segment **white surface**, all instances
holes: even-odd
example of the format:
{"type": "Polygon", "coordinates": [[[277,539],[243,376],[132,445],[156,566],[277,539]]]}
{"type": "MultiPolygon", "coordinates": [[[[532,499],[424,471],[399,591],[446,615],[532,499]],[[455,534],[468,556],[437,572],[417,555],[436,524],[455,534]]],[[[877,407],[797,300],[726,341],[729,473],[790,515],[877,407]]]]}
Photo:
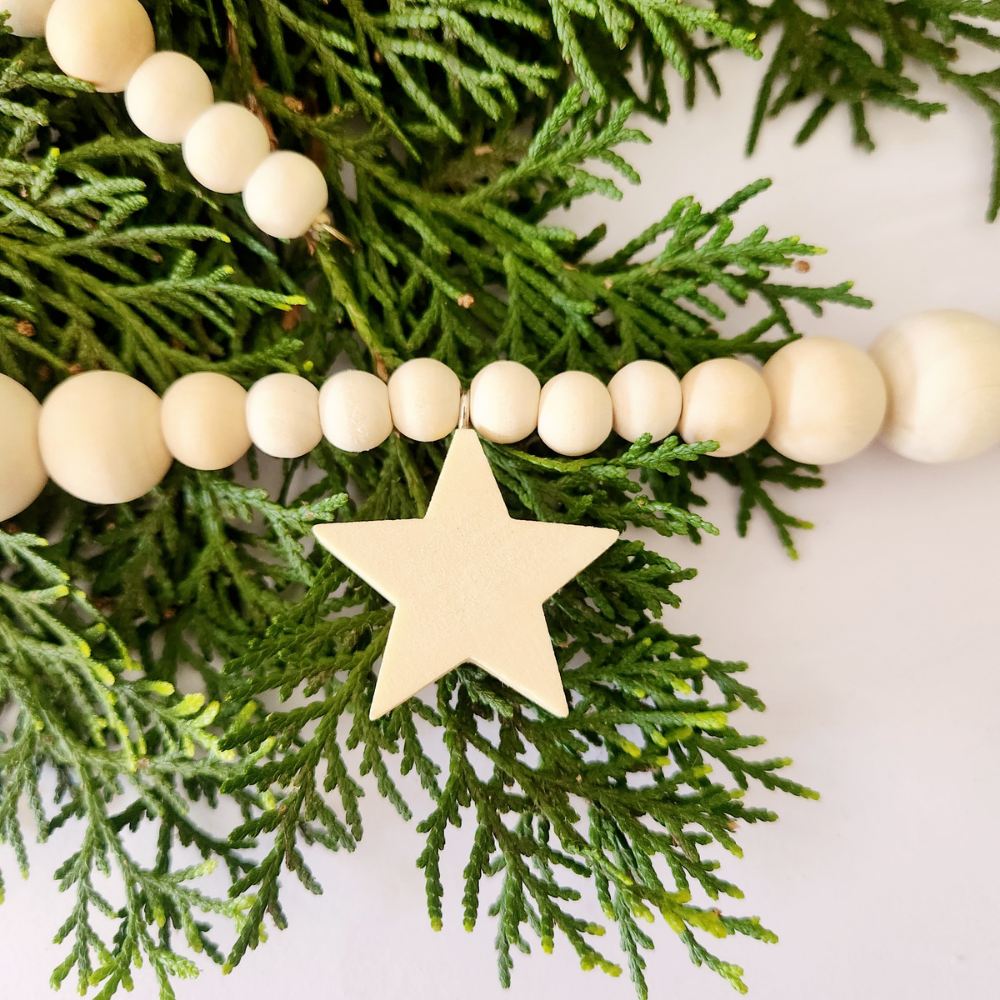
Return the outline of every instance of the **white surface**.
{"type": "MultiPolygon", "coordinates": [[[[816,531],[800,539],[801,562],[788,561],[763,522],[742,542],[732,529],[735,500],[724,484],[712,484],[710,513],[725,533],[696,549],[683,540],[666,543],[666,550],[702,573],[682,588],[683,608],[670,614],[671,627],[701,632],[712,655],[746,659],[770,710],[738,722],[769,737],[771,751],[796,758],[790,774],[822,791],[819,804],[765,795],[782,816],[777,824],[740,831],[746,857],[725,870],[747,892],[738,912],[757,913],[782,937],[779,945],[721,941],[719,952],[744,965],[754,1000],[930,1000],[992,997],[1000,964],[1000,927],[994,903],[1000,884],[1000,855],[996,850],[1000,683],[996,652],[997,565],[1000,552],[1000,452],[946,468],[916,465],[875,446],[858,458],[829,470],[827,489],[792,498],[788,506],[817,523],[816,531]]],[[[679,110],[668,129],[649,129],[654,145],[628,151],[647,181],[618,207],[592,204],[577,213],[581,228],[606,216],[618,244],[689,191],[713,205],[756,176],[774,176],[777,186],[744,211],[740,232],[766,219],[776,235],[794,232],[831,249],[809,276],[818,282],[857,278],[857,291],[878,300],[870,313],[833,309],[824,320],[804,318],[803,330],[840,336],[866,347],[879,329],[911,311],[951,305],[1000,316],[996,280],[1000,227],[984,225],[989,134],[980,113],[955,97],[951,113],[930,125],[879,112],[871,120],[881,148],[871,157],[848,148],[846,115],[835,115],[805,149],[790,149],[798,112],[772,126],[752,162],[740,152],[760,68],[733,56],[721,63],[725,98],[706,98],[693,116],[679,110]]],[[[422,873],[413,866],[423,840],[373,792],[365,799],[366,837],[354,855],[309,854],[327,893],[312,897],[284,876],[290,931],[276,934],[227,979],[210,968],[198,982],[178,984],[181,1000],[259,1000],[289,996],[323,1000],[489,1000],[506,996],[520,1000],[625,1000],[633,995],[628,979],[580,972],[569,946],[559,939],[554,956],[518,957],[511,993],[497,987],[492,956],[493,922],[486,917],[471,936],[461,929],[461,870],[471,829],[449,833],[444,932],[432,933],[425,917],[422,873]]],[[[18,880],[9,849],[0,849],[8,900],[0,910],[0,940],[8,956],[2,994],[29,1000],[48,998],[47,977],[64,951],[47,943],[71,907],[49,879],[65,842],[39,851],[31,883],[18,880]]],[[[655,1000],[719,1000],[736,995],[708,971],[693,968],[667,928],[657,921],[648,972],[655,1000]]],[[[134,997],[154,996],[144,969],[134,997]]]]}

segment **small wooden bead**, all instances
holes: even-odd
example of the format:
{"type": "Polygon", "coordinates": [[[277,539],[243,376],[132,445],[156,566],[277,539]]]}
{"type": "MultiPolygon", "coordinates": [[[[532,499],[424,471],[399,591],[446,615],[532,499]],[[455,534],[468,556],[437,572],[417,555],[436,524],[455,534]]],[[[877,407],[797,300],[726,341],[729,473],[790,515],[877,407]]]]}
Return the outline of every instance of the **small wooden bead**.
{"type": "Polygon", "coordinates": [[[321,426],[324,436],[335,447],[347,452],[360,453],[376,448],[388,438],[393,428],[387,385],[375,375],[361,370],[348,370],[337,373],[327,380],[320,391],[319,404],[321,426]]]}
{"type": "Polygon", "coordinates": [[[39,442],[42,459],[50,477],[68,493],[89,503],[110,504],[129,502],[145,494],[159,483],[169,469],[172,459],[163,437],[160,418],[161,400],[153,391],[139,381],[117,372],[97,371],[71,377],[50,393],[42,405],[39,427],[39,442]]]}
{"type": "Polygon", "coordinates": [[[280,458],[296,458],[308,453],[318,445],[323,437],[319,414],[319,390],[306,379],[290,373],[275,373],[260,380],[251,387],[246,400],[246,413],[248,430],[253,444],[267,455],[280,458]]]}
{"type": "Polygon", "coordinates": [[[51,57],[65,74],[91,83],[99,92],[118,93],[125,90],[134,72],[155,50],[155,37],[149,17],[139,0],[54,0],[46,19],[45,36],[51,57]]]}
{"type": "Polygon", "coordinates": [[[41,456],[38,441],[38,428],[41,406],[30,391],[8,376],[0,374],[0,488],[0,522],[18,514],[30,505],[42,491],[48,478],[41,456]]]}
{"type": "Polygon", "coordinates": [[[458,427],[462,388],[457,375],[440,361],[429,358],[419,358],[405,362],[390,377],[388,387],[390,406],[393,422],[401,434],[416,441],[427,442],[441,440],[458,427]]]}
{"type": "Polygon", "coordinates": [[[565,456],[579,456],[597,449],[611,433],[613,422],[613,409],[611,396],[604,384],[594,376],[582,371],[566,371],[555,376],[547,382],[541,390],[539,408],[538,433],[543,442],[552,450],[565,456]]]}
{"type": "Polygon", "coordinates": [[[175,459],[190,468],[212,471],[229,467],[239,460],[250,447],[250,437],[245,416],[247,392],[237,381],[218,373],[200,372],[187,375],[172,384],[164,394],[161,413],[161,424],[167,447],[175,459]]]}
{"type": "Polygon", "coordinates": [[[754,368],[733,358],[714,358],[696,365],[681,379],[682,403],[679,432],[684,441],[691,443],[712,440],[719,444],[719,448],[709,454],[717,457],[730,457],[749,449],[764,436],[770,421],[772,408],[771,399],[764,379],[754,368]]]}
{"type": "Polygon", "coordinates": [[[293,239],[304,235],[321,216],[328,204],[328,187],[321,170],[313,161],[299,153],[288,151],[275,151],[265,158],[250,177],[243,192],[244,206],[251,220],[265,233],[278,239],[293,239]]]}
{"type": "Polygon", "coordinates": [[[906,319],[879,335],[869,352],[884,377],[889,399],[886,418],[879,439],[899,455],[922,462],[937,463],[971,458],[1000,443],[1000,325],[974,314],[955,310],[935,310],[906,319]]]}
{"type": "Polygon", "coordinates": [[[270,143],[266,130],[260,120],[244,106],[228,102],[219,102],[203,112],[190,127],[183,141],[183,158],[190,172],[201,185],[213,192],[231,194],[243,191],[251,175],[270,153],[270,143]]]}
{"type": "Polygon", "coordinates": [[[14,35],[20,37],[42,37],[45,33],[46,18],[54,0],[4,0],[1,8],[7,10],[10,15],[6,22],[6,26],[11,29],[14,35]]]}
{"type": "Polygon", "coordinates": [[[469,404],[471,424],[481,436],[496,443],[509,444],[521,441],[533,433],[537,425],[541,387],[538,379],[530,369],[516,362],[503,360],[490,363],[478,372],[471,383],[469,404]]]}
{"type": "Polygon", "coordinates": [[[877,435],[885,415],[886,389],[878,368],[864,352],[849,343],[825,337],[811,337],[792,342],[776,352],[766,364],[762,374],[772,399],[772,416],[766,435],[768,442],[780,453],[796,461],[811,464],[830,464],[848,459],[863,450],[877,435]]]}
{"type": "Polygon", "coordinates": [[[626,365],[614,375],[607,387],[613,403],[613,430],[627,441],[633,442],[646,433],[651,433],[653,442],[661,441],[675,430],[681,410],[681,397],[680,382],[673,371],[661,363],[650,360],[637,360],[626,365]]]}
{"type": "Polygon", "coordinates": [[[188,56],[174,51],[161,51],[152,55],[141,64],[132,77],[125,92],[126,109],[137,128],[146,135],[159,142],[177,144],[182,142],[193,124],[214,102],[212,83],[201,66],[188,56]]]}

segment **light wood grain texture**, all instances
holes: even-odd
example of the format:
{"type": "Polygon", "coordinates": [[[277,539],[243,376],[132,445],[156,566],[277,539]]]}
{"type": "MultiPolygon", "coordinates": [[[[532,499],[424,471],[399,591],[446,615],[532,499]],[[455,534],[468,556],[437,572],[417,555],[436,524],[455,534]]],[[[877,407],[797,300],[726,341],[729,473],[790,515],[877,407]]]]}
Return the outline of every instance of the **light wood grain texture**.
{"type": "Polygon", "coordinates": [[[554,714],[565,717],[569,710],[543,612],[543,603],[615,542],[618,536],[613,529],[517,520],[510,518],[475,430],[459,430],[455,434],[426,516],[421,519],[325,524],[313,529],[319,542],[396,606],[370,711],[376,719],[463,663],[473,663],[554,714]]]}

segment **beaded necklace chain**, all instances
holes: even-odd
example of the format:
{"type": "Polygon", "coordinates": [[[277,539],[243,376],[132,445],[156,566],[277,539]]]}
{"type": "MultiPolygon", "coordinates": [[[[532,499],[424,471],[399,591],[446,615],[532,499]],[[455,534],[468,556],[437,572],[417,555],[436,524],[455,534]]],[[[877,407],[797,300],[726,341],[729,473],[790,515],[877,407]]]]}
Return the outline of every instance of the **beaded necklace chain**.
{"type": "MultiPolygon", "coordinates": [[[[821,336],[796,340],[778,349],[761,371],[735,358],[711,358],[691,368],[682,379],[660,361],[638,360],[625,365],[606,385],[587,371],[564,371],[543,385],[528,367],[512,361],[494,361],[475,375],[468,392],[469,421],[482,437],[499,444],[515,444],[535,435],[554,453],[575,458],[595,451],[613,433],[630,443],[647,434],[655,443],[675,432],[686,442],[714,441],[718,458],[736,455],[764,439],[781,454],[805,464],[831,464],[855,456],[878,436],[889,449],[920,462],[943,462],[973,457],[1000,442],[1000,327],[980,317],[955,310],[925,313],[883,332],[867,354],[849,343],[821,336]]],[[[148,387],[123,373],[100,371],[72,376],[50,393],[43,404],[15,380],[0,375],[0,520],[15,516],[37,497],[49,478],[79,499],[104,504],[134,501],[160,483],[174,459],[197,470],[218,470],[236,463],[251,445],[276,458],[302,458],[325,438],[343,452],[363,452],[380,446],[393,431],[421,443],[442,440],[458,428],[464,391],[458,376],[439,360],[420,358],[404,362],[386,382],[369,372],[354,370],[335,373],[319,388],[302,376],[283,372],[266,376],[248,390],[230,377],[210,371],[188,374],[169,387],[162,400],[148,387]]]]}

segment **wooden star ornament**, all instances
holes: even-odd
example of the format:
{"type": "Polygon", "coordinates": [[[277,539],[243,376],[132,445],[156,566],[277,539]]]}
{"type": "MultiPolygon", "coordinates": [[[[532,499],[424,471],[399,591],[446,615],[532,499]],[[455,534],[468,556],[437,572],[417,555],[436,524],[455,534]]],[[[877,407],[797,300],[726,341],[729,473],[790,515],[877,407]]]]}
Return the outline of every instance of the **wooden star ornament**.
{"type": "Polygon", "coordinates": [[[396,606],[370,710],[374,720],[409,699],[427,685],[464,663],[473,663],[557,716],[567,716],[568,706],[543,612],[544,602],[613,544],[619,534],[613,529],[512,519],[508,512],[475,430],[456,430],[425,518],[331,523],[313,528],[319,543],[396,606]]]}

